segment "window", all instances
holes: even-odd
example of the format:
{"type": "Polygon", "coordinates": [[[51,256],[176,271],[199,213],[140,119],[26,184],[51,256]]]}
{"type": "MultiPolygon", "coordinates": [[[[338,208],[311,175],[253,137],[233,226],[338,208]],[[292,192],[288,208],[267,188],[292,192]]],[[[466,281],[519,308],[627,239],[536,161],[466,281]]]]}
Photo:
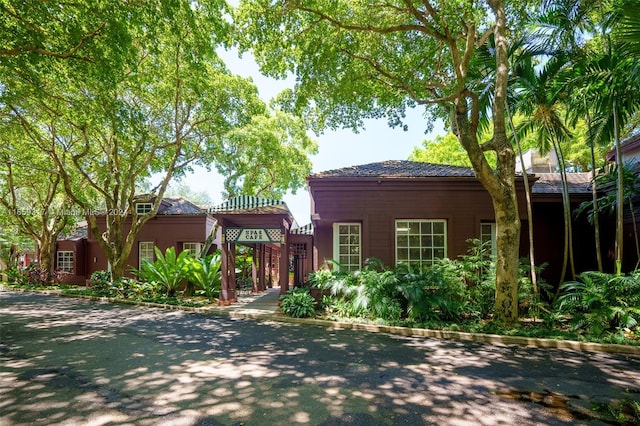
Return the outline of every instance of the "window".
{"type": "Polygon", "coordinates": [[[153,204],[151,203],[136,203],[136,213],[139,215],[145,215],[151,213],[153,208],[153,204]]]}
{"type": "Polygon", "coordinates": [[[56,261],[56,269],[61,271],[68,272],[73,272],[74,268],[74,251],[58,251],[56,261]]]}
{"type": "Polygon", "coordinates": [[[204,245],[203,243],[195,242],[184,242],[183,245],[183,250],[189,250],[191,254],[192,254],[196,257],[200,257],[204,245]]]}
{"type": "Polygon", "coordinates": [[[154,250],[155,244],[152,242],[139,242],[139,268],[142,267],[143,261],[144,259],[150,262],[154,262],[154,250]]]}
{"type": "Polygon", "coordinates": [[[338,261],[340,265],[340,269],[346,271],[356,271],[361,269],[361,233],[360,224],[356,223],[334,223],[334,260],[338,261]]]}
{"type": "Polygon", "coordinates": [[[446,257],[446,220],[396,220],[396,264],[406,264],[413,268],[421,269],[433,265],[437,259],[446,257]]]}
{"type": "Polygon", "coordinates": [[[497,253],[496,248],[496,223],[485,222],[487,223],[481,223],[481,232],[480,239],[483,246],[486,244],[490,246],[490,250],[487,254],[491,254],[491,257],[495,257],[497,253]]]}

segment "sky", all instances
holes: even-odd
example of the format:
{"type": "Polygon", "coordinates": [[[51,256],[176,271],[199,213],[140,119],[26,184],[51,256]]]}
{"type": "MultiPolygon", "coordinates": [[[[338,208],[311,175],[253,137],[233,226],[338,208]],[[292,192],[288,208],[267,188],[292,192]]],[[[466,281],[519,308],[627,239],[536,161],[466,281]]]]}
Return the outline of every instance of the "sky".
{"type": "MultiPolygon", "coordinates": [[[[319,136],[313,135],[318,144],[318,153],[310,158],[312,162],[312,173],[388,160],[406,160],[415,147],[420,147],[424,139],[434,139],[436,135],[445,134],[441,123],[435,123],[432,133],[425,134],[426,122],[420,109],[407,111],[406,123],[408,127],[407,132],[400,128],[390,128],[385,119],[365,121],[365,128],[356,134],[349,129],[334,131],[328,131],[319,136]]],[[[246,77],[251,77],[256,85],[263,100],[267,102],[285,88],[293,86],[292,80],[276,80],[262,75],[251,54],[245,54],[240,58],[235,50],[218,52],[233,73],[246,77]]],[[[208,172],[203,168],[198,168],[181,180],[196,192],[206,192],[215,205],[222,202],[223,178],[215,171],[208,172]]],[[[296,194],[286,194],[284,200],[300,226],[310,223],[310,200],[306,186],[298,190],[296,194]]]]}

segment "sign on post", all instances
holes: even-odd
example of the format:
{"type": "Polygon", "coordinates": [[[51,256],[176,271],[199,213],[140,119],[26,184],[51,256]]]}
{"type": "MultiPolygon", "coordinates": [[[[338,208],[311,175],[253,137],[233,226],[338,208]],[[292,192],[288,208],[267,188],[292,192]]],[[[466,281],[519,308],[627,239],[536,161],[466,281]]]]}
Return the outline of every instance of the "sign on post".
{"type": "Polygon", "coordinates": [[[280,243],[282,235],[282,230],[279,228],[225,228],[225,241],[228,243],[280,243]]]}

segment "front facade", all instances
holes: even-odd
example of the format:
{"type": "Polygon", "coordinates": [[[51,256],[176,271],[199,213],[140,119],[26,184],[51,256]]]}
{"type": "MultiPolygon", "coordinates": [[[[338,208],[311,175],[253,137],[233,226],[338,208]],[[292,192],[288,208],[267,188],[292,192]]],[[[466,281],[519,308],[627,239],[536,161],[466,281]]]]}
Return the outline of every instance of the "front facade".
{"type": "MultiPolygon", "coordinates": [[[[467,252],[469,238],[495,238],[495,221],[491,199],[469,168],[404,161],[388,161],[323,172],[309,176],[308,183],[312,204],[311,216],[314,228],[314,243],[318,268],[325,262],[332,259],[348,270],[359,269],[367,258],[379,258],[385,265],[392,266],[403,263],[413,266],[428,267],[438,258],[454,258],[467,252]]],[[[526,214],[522,197],[520,215],[526,214]]]]}
{"type": "MultiPolygon", "coordinates": [[[[215,220],[203,210],[189,201],[179,198],[166,198],[161,202],[157,213],[147,212],[154,215],[142,228],[136,237],[130,254],[128,263],[131,268],[139,268],[143,260],[155,261],[154,247],[158,247],[163,252],[170,247],[176,247],[177,252],[187,249],[198,254],[202,249],[215,224],[215,220]]],[[[57,242],[55,263],[56,269],[66,273],[65,282],[76,284],[84,284],[95,271],[109,270],[108,260],[95,238],[85,225],[72,235],[63,237],[57,242]]],[[[105,216],[97,216],[99,232],[104,232],[106,228],[105,216]]],[[[147,207],[147,203],[141,203],[135,206],[140,212],[147,207]]],[[[124,233],[128,233],[130,226],[130,220],[125,225],[124,233]]]]}
{"type": "MultiPolygon", "coordinates": [[[[312,219],[314,230],[314,269],[320,268],[328,261],[336,261],[341,269],[352,270],[360,269],[367,258],[378,258],[387,266],[405,264],[415,267],[428,267],[438,258],[455,258],[468,253],[470,238],[495,243],[496,227],[493,206],[490,197],[470,168],[405,161],[386,161],[324,172],[308,176],[308,185],[312,203],[312,219]]],[[[536,258],[537,264],[548,263],[544,276],[549,282],[558,282],[560,278],[564,234],[561,189],[558,173],[531,175],[536,258]]],[[[586,269],[596,261],[587,221],[574,220],[574,249],[577,266],[586,269]]],[[[569,187],[572,209],[590,197],[589,186],[590,180],[588,174],[571,174],[569,187]]],[[[520,256],[528,256],[528,223],[523,179],[519,177],[516,181],[522,226],[520,256]]]]}
{"type": "MultiPolygon", "coordinates": [[[[235,301],[236,281],[234,265],[235,244],[250,246],[254,251],[252,291],[261,291],[277,283],[283,293],[292,285],[302,285],[307,281],[309,273],[330,263],[346,270],[359,270],[368,258],[379,258],[387,267],[405,264],[418,268],[428,267],[441,258],[456,258],[469,252],[469,238],[495,243],[496,227],[492,201],[470,168],[405,161],[386,161],[311,174],[307,179],[311,202],[311,224],[299,228],[284,202],[250,197],[238,197],[206,211],[184,200],[167,198],[158,213],[144,225],[137,238],[129,260],[131,266],[137,269],[143,259],[154,260],[154,246],[163,251],[169,246],[198,252],[216,223],[221,236],[215,247],[222,248],[225,272],[221,300],[226,303],[235,301]],[[252,242],[247,233],[262,237],[252,242]]],[[[529,175],[533,184],[534,238],[537,264],[549,263],[543,275],[551,284],[560,281],[564,229],[559,173],[541,173],[529,175]]],[[[69,272],[69,282],[84,283],[95,271],[108,269],[107,261],[95,239],[89,233],[57,242],[56,266],[69,272]]],[[[591,226],[585,220],[574,219],[574,255],[578,271],[594,269],[595,255],[591,226]]],[[[591,197],[589,176],[585,174],[568,174],[572,209],[591,197]]],[[[516,179],[522,228],[520,254],[527,257],[529,244],[524,182],[521,177],[516,179]]]]}

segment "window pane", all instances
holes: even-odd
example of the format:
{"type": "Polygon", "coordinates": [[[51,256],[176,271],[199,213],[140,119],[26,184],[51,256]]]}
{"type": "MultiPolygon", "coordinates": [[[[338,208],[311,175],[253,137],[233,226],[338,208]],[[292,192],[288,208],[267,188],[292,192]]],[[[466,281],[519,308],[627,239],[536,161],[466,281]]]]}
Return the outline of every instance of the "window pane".
{"type": "Polygon", "coordinates": [[[56,259],[56,269],[66,272],[72,272],[74,268],[74,251],[58,251],[56,259]]]}
{"type": "Polygon", "coordinates": [[[396,263],[406,263],[421,268],[431,266],[436,259],[445,257],[446,251],[446,222],[441,220],[417,220],[413,221],[400,221],[396,222],[396,263]]]}
{"type": "Polygon", "coordinates": [[[433,223],[433,233],[440,234],[444,234],[444,222],[440,221],[433,223]]]}
{"type": "Polygon", "coordinates": [[[360,244],[361,240],[359,224],[335,224],[334,229],[334,256],[338,261],[343,270],[359,270],[361,266],[360,251],[360,244]]]}

